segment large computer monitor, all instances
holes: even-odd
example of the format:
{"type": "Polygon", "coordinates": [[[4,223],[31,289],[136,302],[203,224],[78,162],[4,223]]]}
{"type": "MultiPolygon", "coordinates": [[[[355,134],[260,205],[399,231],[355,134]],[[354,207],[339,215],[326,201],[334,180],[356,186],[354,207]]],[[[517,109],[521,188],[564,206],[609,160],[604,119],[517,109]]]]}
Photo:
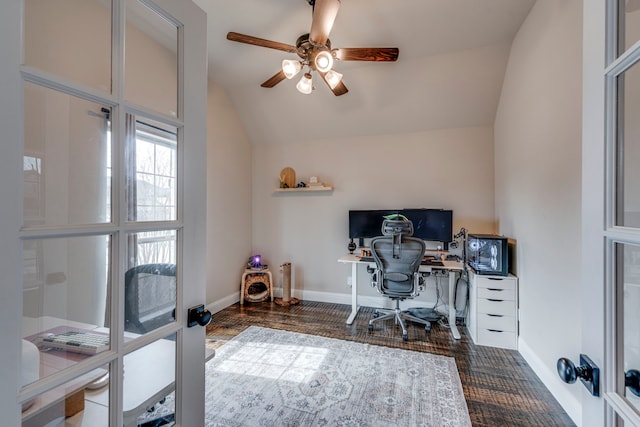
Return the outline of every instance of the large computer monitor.
{"type": "Polygon", "coordinates": [[[360,239],[360,247],[363,243],[363,239],[376,237],[382,235],[381,228],[384,217],[393,214],[402,214],[412,221],[414,229],[413,237],[414,236],[426,241],[433,241],[443,243],[443,248],[448,250],[448,243],[453,240],[452,210],[436,209],[398,209],[394,210],[349,210],[349,238],[354,239],[360,239]]]}

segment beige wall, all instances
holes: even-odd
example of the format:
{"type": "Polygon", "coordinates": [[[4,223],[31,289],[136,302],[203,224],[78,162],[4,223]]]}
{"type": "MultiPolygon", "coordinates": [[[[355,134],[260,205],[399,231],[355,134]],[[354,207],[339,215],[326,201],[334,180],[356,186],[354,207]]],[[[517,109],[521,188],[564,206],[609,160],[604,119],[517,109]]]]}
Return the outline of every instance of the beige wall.
{"type": "Polygon", "coordinates": [[[520,283],[520,351],[543,381],[574,419],[579,416],[580,387],[568,386],[561,382],[556,372],[556,359],[565,356],[574,358],[580,350],[580,337],[581,183],[581,84],[582,10],[580,1],[538,0],[513,43],[495,123],[496,211],[500,232],[517,240],[517,264],[520,283]]]}
{"type": "Polygon", "coordinates": [[[207,195],[207,301],[210,310],[217,311],[238,301],[241,275],[252,248],[251,161],[251,147],[237,113],[224,90],[209,80],[208,100],[207,195]]]}
{"type": "MultiPolygon", "coordinates": [[[[291,262],[296,296],[302,299],[350,303],[350,288],[346,285],[350,268],[337,262],[338,258],[347,252],[348,234],[348,210],[353,209],[378,209],[420,207],[454,209],[454,232],[463,227],[478,232],[491,232],[495,230],[493,204],[493,132],[490,126],[406,134],[325,140],[307,144],[255,144],[253,148],[253,221],[253,248],[276,270],[283,262],[291,262]],[[279,173],[286,165],[295,168],[298,181],[307,181],[310,176],[317,176],[319,180],[336,188],[330,193],[273,193],[279,184],[279,173]]],[[[362,296],[376,298],[362,301],[377,304],[384,302],[370,286],[366,272],[362,268],[361,281],[362,296]]],[[[417,301],[435,302],[435,292],[431,286],[417,301]]],[[[281,287],[279,274],[277,282],[281,287]]]]}

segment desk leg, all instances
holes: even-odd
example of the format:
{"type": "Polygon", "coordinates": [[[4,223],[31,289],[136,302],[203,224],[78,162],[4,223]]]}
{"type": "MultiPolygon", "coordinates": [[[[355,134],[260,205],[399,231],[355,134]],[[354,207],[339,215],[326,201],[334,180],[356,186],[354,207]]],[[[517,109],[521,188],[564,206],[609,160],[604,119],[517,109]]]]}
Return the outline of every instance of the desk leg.
{"type": "Polygon", "coordinates": [[[357,271],[358,263],[352,263],[351,279],[352,293],[352,310],[346,322],[349,325],[353,323],[358,312],[359,308],[357,300],[357,271]]]}
{"type": "Polygon", "coordinates": [[[455,295],[455,287],[457,271],[449,270],[449,297],[448,301],[449,305],[449,311],[448,320],[452,334],[454,339],[458,340],[462,338],[457,328],[456,323],[456,318],[455,295]]]}

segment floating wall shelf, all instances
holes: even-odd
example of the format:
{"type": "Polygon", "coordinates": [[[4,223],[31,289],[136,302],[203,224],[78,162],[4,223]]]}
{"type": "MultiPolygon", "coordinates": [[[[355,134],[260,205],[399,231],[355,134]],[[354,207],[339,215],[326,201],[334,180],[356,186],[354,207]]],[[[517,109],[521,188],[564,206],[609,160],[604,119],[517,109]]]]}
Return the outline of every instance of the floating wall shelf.
{"type": "Polygon", "coordinates": [[[333,187],[329,186],[307,186],[309,187],[291,188],[278,188],[274,190],[274,193],[281,193],[302,192],[328,192],[333,191],[333,187]]]}

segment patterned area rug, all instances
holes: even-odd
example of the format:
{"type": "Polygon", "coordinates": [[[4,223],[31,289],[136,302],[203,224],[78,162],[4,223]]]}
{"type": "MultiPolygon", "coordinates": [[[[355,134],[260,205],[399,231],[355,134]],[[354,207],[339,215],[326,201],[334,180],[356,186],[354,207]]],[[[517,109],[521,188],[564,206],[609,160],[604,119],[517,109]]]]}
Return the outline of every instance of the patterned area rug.
{"type": "Polygon", "coordinates": [[[206,364],[206,426],[439,426],[472,426],[454,358],[390,348],[252,326],[218,349],[214,357],[206,364]]]}

